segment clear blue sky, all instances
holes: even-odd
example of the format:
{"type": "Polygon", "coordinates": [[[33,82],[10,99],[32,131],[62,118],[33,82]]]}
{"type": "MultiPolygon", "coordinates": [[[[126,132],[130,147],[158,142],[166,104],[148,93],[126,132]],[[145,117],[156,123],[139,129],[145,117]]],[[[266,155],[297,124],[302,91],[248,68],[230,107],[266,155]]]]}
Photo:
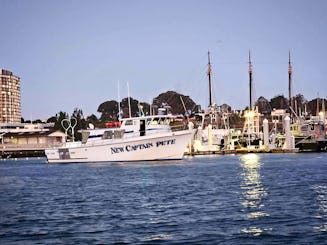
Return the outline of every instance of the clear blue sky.
{"type": "Polygon", "coordinates": [[[126,81],[130,83],[130,93],[133,98],[150,103],[155,96],[168,90],[174,90],[189,96],[204,107],[208,104],[208,89],[206,72],[207,50],[211,51],[214,88],[214,99],[217,104],[227,103],[236,109],[242,109],[248,105],[248,50],[251,49],[254,74],[255,98],[263,96],[269,99],[280,94],[287,96],[288,76],[287,72],[288,50],[291,50],[294,74],[293,94],[302,93],[308,101],[318,96],[327,98],[327,0],[197,0],[131,1],[89,0],[28,0],[0,0],[0,67],[11,71],[21,78],[22,114],[25,119],[46,119],[62,110],[71,113],[75,107],[82,109],[85,116],[96,113],[98,105],[107,100],[117,99],[117,84],[120,80],[120,98],[127,97],[126,81]]]}

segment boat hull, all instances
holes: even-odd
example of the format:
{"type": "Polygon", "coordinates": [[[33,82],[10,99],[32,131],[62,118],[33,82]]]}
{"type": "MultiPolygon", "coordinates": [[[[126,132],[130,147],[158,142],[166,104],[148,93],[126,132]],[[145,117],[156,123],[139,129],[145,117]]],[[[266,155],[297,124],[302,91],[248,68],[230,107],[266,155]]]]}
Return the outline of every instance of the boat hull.
{"type": "Polygon", "coordinates": [[[191,140],[194,132],[187,130],[184,131],[170,132],[159,134],[134,138],[110,141],[110,140],[94,144],[81,144],[78,146],[64,147],[52,149],[46,149],[45,152],[49,163],[62,163],[85,162],[114,162],[137,161],[166,160],[182,159],[187,145],[191,140]]]}

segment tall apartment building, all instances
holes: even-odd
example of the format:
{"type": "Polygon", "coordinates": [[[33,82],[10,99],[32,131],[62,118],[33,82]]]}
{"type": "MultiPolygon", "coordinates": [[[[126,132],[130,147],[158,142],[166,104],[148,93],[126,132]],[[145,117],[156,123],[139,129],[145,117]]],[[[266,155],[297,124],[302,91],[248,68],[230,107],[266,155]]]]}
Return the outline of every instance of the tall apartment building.
{"type": "Polygon", "coordinates": [[[0,123],[21,123],[21,104],[20,83],[20,77],[13,75],[13,73],[8,70],[0,69],[0,123]]]}

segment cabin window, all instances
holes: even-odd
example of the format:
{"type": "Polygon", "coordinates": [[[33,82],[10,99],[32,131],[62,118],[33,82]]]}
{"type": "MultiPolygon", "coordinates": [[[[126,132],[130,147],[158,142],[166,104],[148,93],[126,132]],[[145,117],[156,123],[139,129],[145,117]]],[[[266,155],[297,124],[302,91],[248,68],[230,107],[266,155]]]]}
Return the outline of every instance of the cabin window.
{"type": "Polygon", "coordinates": [[[113,132],[111,131],[105,131],[102,137],[102,139],[112,139],[113,135],[113,132]]]}
{"type": "Polygon", "coordinates": [[[127,126],[133,125],[133,120],[126,120],[125,123],[126,127],[127,126]]]}
{"type": "Polygon", "coordinates": [[[150,123],[153,125],[158,125],[158,121],[156,120],[154,120],[150,123]]]}
{"type": "Polygon", "coordinates": [[[59,149],[59,159],[70,159],[70,154],[68,149],[59,149]]]}
{"type": "Polygon", "coordinates": [[[170,124],[170,119],[166,118],[165,120],[165,124],[168,125],[170,124]]]}
{"type": "Polygon", "coordinates": [[[116,130],[112,133],[114,133],[114,138],[117,139],[123,138],[124,134],[124,130],[116,130]]]}
{"type": "Polygon", "coordinates": [[[82,132],[82,143],[86,143],[90,134],[90,132],[82,132]]]}

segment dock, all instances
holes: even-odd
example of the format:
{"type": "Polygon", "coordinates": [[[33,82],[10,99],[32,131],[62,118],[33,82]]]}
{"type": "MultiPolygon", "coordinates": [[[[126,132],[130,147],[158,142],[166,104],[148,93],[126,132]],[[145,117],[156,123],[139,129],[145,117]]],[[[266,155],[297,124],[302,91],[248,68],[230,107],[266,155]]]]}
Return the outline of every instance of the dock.
{"type": "Polygon", "coordinates": [[[219,155],[238,154],[258,153],[297,153],[302,152],[297,148],[274,148],[270,149],[260,148],[238,148],[240,149],[229,150],[225,149],[219,150],[209,150],[201,151],[185,152],[185,155],[191,156],[202,155],[219,155]]]}
{"type": "Polygon", "coordinates": [[[45,157],[45,149],[49,147],[49,145],[45,144],[26,144],[22,145],[12,144],[0,144],[0,158],[4,159],[13,158],[35,157],[45,157]]]}

